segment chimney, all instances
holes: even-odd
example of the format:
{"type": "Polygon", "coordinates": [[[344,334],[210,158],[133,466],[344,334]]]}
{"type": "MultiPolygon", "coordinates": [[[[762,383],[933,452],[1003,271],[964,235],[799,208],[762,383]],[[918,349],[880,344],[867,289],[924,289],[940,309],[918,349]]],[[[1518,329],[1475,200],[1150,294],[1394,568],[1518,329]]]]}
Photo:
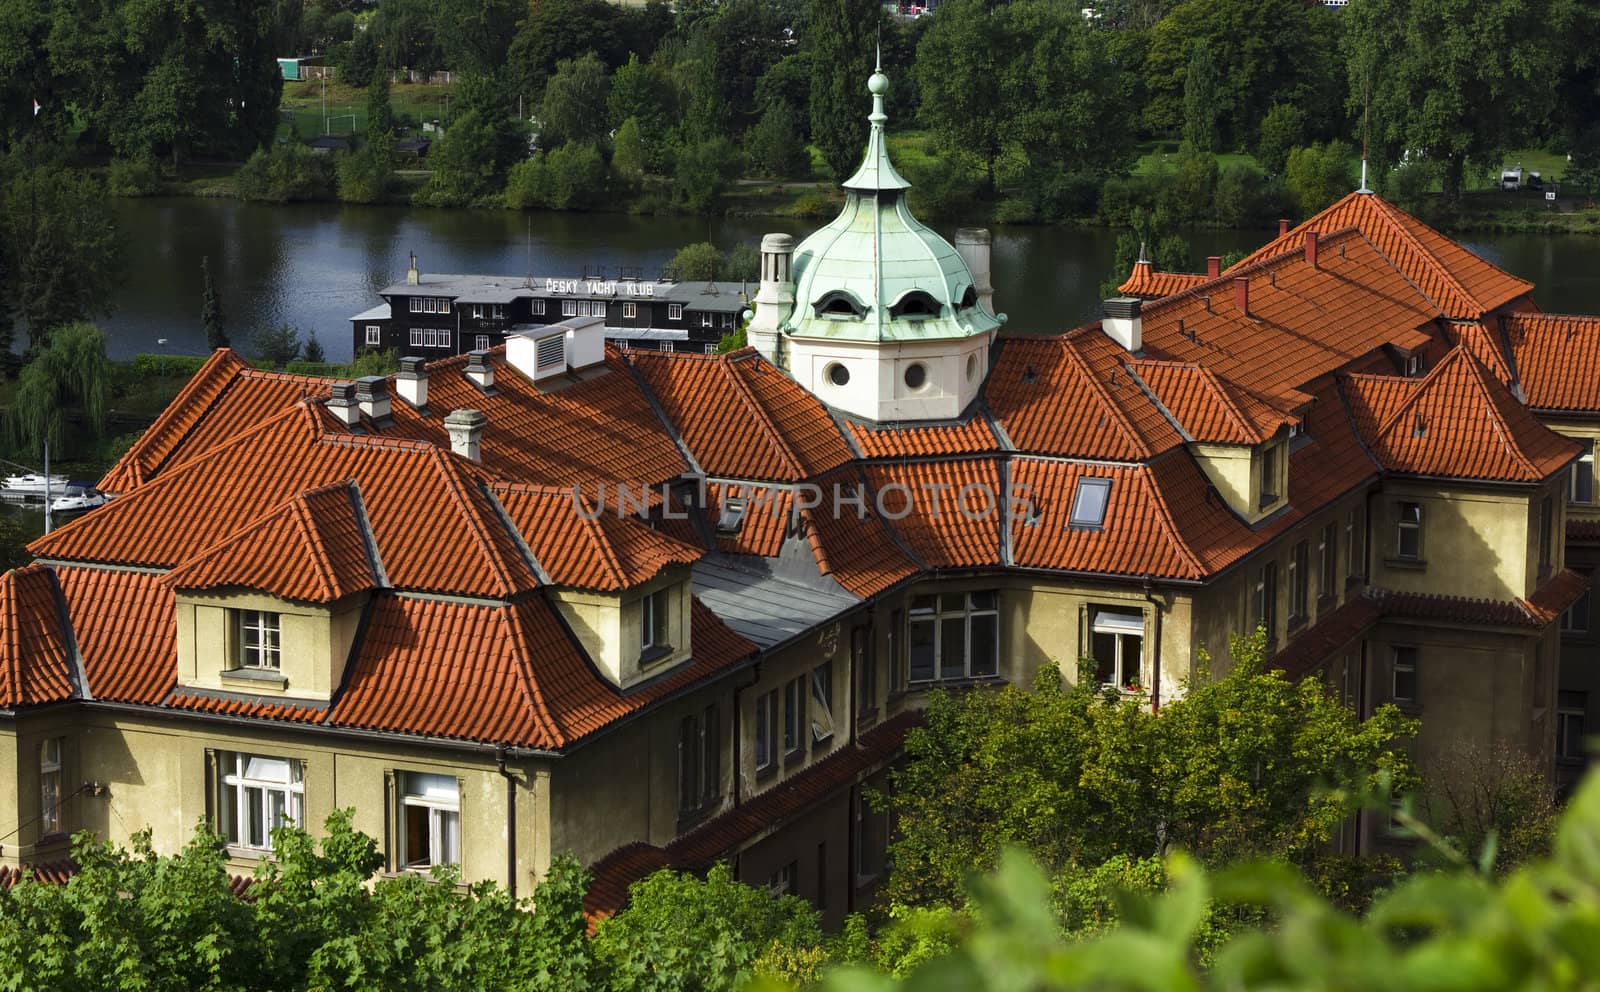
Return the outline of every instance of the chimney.
{"type": "Polygon", "coordinates": [[[1306,231],[1304,246],[1306,264],[1313,269],[1318,269],[1318,231],[1306,231]]]}
{"type": "Polygon", "coordinates": [[[418,357],[405,357],[400,359],[400,371],[396,378],[397,393],[401,399],[415,409],[421,410],[427,407],[429,375],[425,370],[425,359],[418,357]]]}
{"type": "Polygon", "coordinates": [[[1247,317],[1251,316],[1249,305],[1249,293],[1250,279],[1246,276],[1240,276],[1233,279],[1236,306],[1247,317]]]}
{"type": "Polygon", "coordinates": [[[1142,348],[1142,320],[1141,316],[1142,300],[1134,297],[1119,297],[1105,300],[1103,308],[1102,330],[1128,353],[1138,353],[1142,348]]]}
{"type": "Polygon", "coordinates": [[[974,280],[974,287],[980,305],[990,313],[994,313],[993,288],[991,278],[991,251],[992,239],[990,231],[984,228],[961,228],[956,231],[955,246],[970,270],[974,280]]]}
{"type": "Polygon", "coordinates": [[[488,352],[481,350],[469,352],[465,373],[466,377],[481,391],[487,392],[494,387],[494,369],[488,352]]]}
{"type": "Polygon", "coordinates": [[[449,435],[452,452],[475,462],[481,461],[480,444],[487,417],[476,409],[458,409],[451,412],[445,419],[445,425],[449,435]]]}
{"type": "Polygon", "coordinates": [[[1221,256],[1212,255],[1207,257],[1207,276],[1211,278],[1215,278],[1219,276],[1221,272],[1221,256]]]}
{"type": "Polygon", "coordinates": [[[360,411],[355,398],[356,387],[354,382],[336,382],[331,387],[331,394],[325,405],[332,414],[342,423],[347,426],[355,426],[360,421],[360,411]]]}
{"type": "Polygon", "coordinates": [[[1290,219],[1284,218],[1280,218],[1278,222],[1278,237],[1284,237],[1289,233],[1291,225],[1290,219]]]}
{"type": "Polygon", "coordinates": [[[415,253],[411,252],[409,256],[409,266],[407,271],[406,284],[414,286],[420,285],[420,273],[417,266],[417,261],[415,253]]]}
{"type": "Polygon", "coordinates": [[[376,422],[388,419],[391,413],[391,403],[385,378],[381,376],[367,376],[357,380],[355,384],[355,395],[361,414],[376,422]]]}

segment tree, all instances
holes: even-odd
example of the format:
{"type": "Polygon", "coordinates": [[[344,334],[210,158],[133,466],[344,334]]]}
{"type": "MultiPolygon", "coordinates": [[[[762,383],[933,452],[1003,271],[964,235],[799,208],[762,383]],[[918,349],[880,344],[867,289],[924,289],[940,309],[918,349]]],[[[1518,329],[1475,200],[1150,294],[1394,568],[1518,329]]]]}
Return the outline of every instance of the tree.
{"type": "Polygon", "coordinates": [[[1409,782],[1404,742],[1416,725],[1388,706],[1361,722],[1314,679],[1291,684],[1280,672],[1263,672],[1264,633],[1233,640],[1234,670],[1219,679],[1203,679],[1154,715],[1134,701],[1105,701],[1090,674],[1068,688],[1055,668],[1042,668],[1032,692],[1013,688],[969,694],[958,701],[939,693],[931,697],[926,726],[912,731],[906,742],[907,764],[892,777],[900,836],[891,846],[892,871],[885,888],[886,898],[911,905],[955,904],[967,873],[993,865],[1004,844],[1019,844],[1054,872],[1071,865],[1094,867],[1120,854],[1140,859],[1181,847],[1209,865],[1255,854],[1305,859],[1328,839],[1383,772],[1409,782]]]}
{"type": "Polygon", "coordinates": [[[1254,150],[1255,159],[1269,175],[1282,175],[1292,148],[1304,146],[1307,128],[1306,114],[1292,104],[1274,104],[1262,120],[1254,150]]]}
{"type": "Polygon", "coordinates": [[[337,68],[340,80],[351,86],[368,86],[377,78],[388,78],[389,66],[379,66],[379,55],[375,32],[370,28],[356,33],[337,68]]]}
{"type": "Polygon", "coordinates": [[[618,68],[613,75],[607,100],[608,116],[612,126],[620,129],[629,118],[635,121],[645,171],[660,173],[670,170],[672,159],[671,137],[677,116],[677,93],[661,64],[654,61],[647,63],[640,61],[637,55],[630,54],[628,62],[618,68]]]}
{"type": "Polygon", "coordinates": [[[252,339],[254,357],[260,360],[270,362],[276,367],[281,367],[294,360],[300,355],[301,347],[298,331],[287,324],[281,324],[275,327],[263,327],[257,330],[252,339]]]}
{"type": "Polygon", "coordinates": [[[629,117],[619,127],[613,139],[612,169],[627,187],[635,190],[642,184],[645,170],[645,155],[637,119],[629,117]]]}
{"type": "Polygon", "coordinates": [[[628,908],[598,924],[594,940],[594,956],[611,977],[611,988],[621,992],[676,992],[683,989],[728,992],[743,988],[754,974],[758,958],[770,947],[816,947],[823,942],[818,915],[807,903],[793,896],[780,896],[736,882],[726,864],[718,864],[702,879],[664,869],[630,887],[628,908]]]}
{"type": "Polygon", "coordinates": [[[335,163],[328,156],[320,154],[303,145],[292,144],[275,146],[270,150],[258,149],[235,174],[235,189],[240,198],[249,201],[280,203],[331,199],[335,188],[335,163]]]}
{"type": "Polygon", "coordinates": [[[663,269],[663,278],[677,282],[708,282],[718,279],[724,262],[722,254],[711,242],[701,242],[687,245],[679,249],[663,269]]]}
{"type": "Polygon", "coordinates": [[[1554,793],[1545,771],[1527,755],[1501,743],[1488,747],[1468,743],[1444,756],[1431,774],[1423,805],[1426,820],[1440,831],[1462,860],[1474,856],[1494,838],[1495,868],[1504,874],[1537,856],[1547,855],[1558,810],[1554,793]]]}
{"type": "Polygon", "coordinates": [[[1325,145],[1317,144],[1304,148],[1296,148],[1290,152],[1284,171],[1284,182],[1287,190],[1303,216],[1309,216],[1327,207],[1354,189],[1355,183],[1351,175],[1350,163],[1353,150],[1343,142],[1335,141],[1325,145]]]}
{"type": "MultiPolygon", "coordinates": [[[[940,7],[918,46],[914,73],[921,100],[920,121],[932,131],[948,156],[959,149],[975,155],[983,165],[986,191],[994,189],[994,164],[1003,148],[1003,102],[1000,90],[1002,64],[997,33],[989,22],[992,15],[983,0],[950,0],[940,7]]],[[[858,150],[864,139],[857,138],[858,150]]]]}
{"type": "Polygon", "coordinates": [[[541,145],[549,150],[569,142],[596,145],[607,138],[607,101],[609,89],[609,73],[603,62],[592,51],[579,58],[560,61],[545,90],[540,121],[543,130],[540,136],[541,145]]]}
{"type": "Polygon", "coordinates": [[[1177,272],[1190,271],[1191,249],[1187,239],[1169,229],[1165,216],[1146,210],[1135,210],[1129,218],[1130,227],[1118,236],[1113,255],[1113,268],[1101,286],[1101,296],[1107,298],[1120,294],[1119,286],[1128,279],[1138,259],[1144,257],[1153,264],[1158,271],[1177,272]]]}
{"type": "Polygon", "coordinates": [[[675,193],[686,209],[697,214],[709,214],[714,210],[722,194],[743,169],[738,152],[726,138],[718,137],[689,146],[679,152],[675,174],[675,193]]]}
{"type": "Polygon", "coordinates": [[[1345,11],[1350,106],[1370,109],[1370,139],[1375,160],[1393,166],[1407,152],[1441,163],[1444,198],[1452,203],[1459,201],[1468,158],[1497,165],[1502,151],[1542,136],[1551,120],[1567,54],[1553,39],[1568,37],[1576,8],[1570,0],[1498,0],[1469,4],[1427,2],[1423,0],[1364,0],[1345,11]]]}
{"type": "Polygon", "coordinates": [[[442,138],[430,150],[429,159],[433,172],[427,184],[416,195],[417,202],[437,206],[463,206],[498,195],[504,188],[506,174],[512,164],[526,157],[526,132],[522,122],[515,118],[508,94],[497,76],[465,76],[457,89],[453,115],[442,138]]]}
{"type": "Polygon", "coordinates": [[[431,0],[431,18],[435,39],[442,53],[444,65],[453,72],[482,74],[494,71],[505,64],[509,46],[515,35],[518,20],[528,13],[529,5],[523,0],[431,0]]]}
{"type": "Polygon", "coordinates": [[[1192,46],[1184,83],[1184,119],[1183,132],[1185,140],[1195,148],[1206,153],[1215,152],[1218,147],[1217,122],[1219,114],[1219,73],[1209,45],[1205,39],[1196,39],[1192,46]]]}
{"type": "Polygon", "coordinates": [[[326,356],[314,329],[307,334],[300,358],[307,363],[320,364],[326,362],[326,356]]]}
{"type": "Polygon", "coordinates": [[[201,319],[206,335],[207,347],[212,350],[229,346],[229,340],[224,328],[224,320],[222,306],[214,285],[209,263],[209,256],[202,256],[203,296],[201,319]]]}
{"type": "MultiPolygon", "coordinates": [[[[114,290],[123,278],[122,261],[125,242],[112,213],[104,208],[105,189],[97,179],[82,171],[41,166],[15,177],[4,193],[4,217],[0,219],[0,254],[7,277],[3,291],[8,311],[27,322],[32,347],[45,347],[55,326],[111,313],[114,290]]],[[[9,348],[12,329],[7,319],[0,336],[9,348]]]]}
{"type": "Polygon", "coordinates": [[[745,140],[745,149],[752,166],[760,175],[780,179],[800,178],[810,172],[811,159],[799,129],[799,115],[789,103],[780,100],[768,106],[760,121],[748,133],[745,140]]]}
{"type": "Polygon", "coordinates": [[[94,325],[80,322],[58,328],[48,345],[37,350],[18,376],[16,391],[6,418],[12,439],[32,452],[40,451],[46,443],[60,448],[66,410],[70,405],[79,409],[91,436],[98,437],[104,428],[112,368],[105,352],[105,337],[94,325]]]}
{"type": "Polygon", "coordinates": [[[873,66],[874,40],[883,19],[881,5],[874,0],[813,0],[805,54],[810,66],[809,97],[810,134],[829,170],[839,182],[849,177],[860,160],[865,136],[864,118],[869,105],[865,85],[873,66]]]}
{"type": "Polygon", "coordinates": [[[387,137],[392,138],[396,132],[396,123],[390,99],[390,84],[387,74],[377,74],[367,86],[366,105],[366,141],[370,144],[387,137]]]}

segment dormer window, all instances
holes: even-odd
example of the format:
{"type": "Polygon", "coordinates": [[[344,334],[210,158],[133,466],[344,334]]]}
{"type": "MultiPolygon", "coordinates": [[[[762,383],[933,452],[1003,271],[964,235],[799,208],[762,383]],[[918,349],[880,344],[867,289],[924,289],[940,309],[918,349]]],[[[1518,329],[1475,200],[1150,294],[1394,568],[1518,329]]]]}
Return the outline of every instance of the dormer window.
{"type": "Polygon", "coordinates": [[[975,287],[971,285],[967,285],[959,298],[958,309],[968,309],[977,305],[978,301],[977,293],[975,287]]]}
{"type": "Polygon", "coordinates": [[[240,651],[239,667],[252,670],[275,672],[280,671],[280,619],[278,613],[255,610],[240,610],[239,615],[240,651]]]}
{"type": "Polygon", "coordinates": [[[929,294],[920,290],[913,290],[906,294],[890,308],[891,318],[896,319],[925,319],[938,317],[942,311],[942,305],[929,294]]]}
{"type": "Polygon", "coordinates": [[[1259,457],[1259,507],[1264,509],[1280,500],[1280,476],[1279,467],[1280,453],[1278,445],[1267,445],[1262,448],[1259,457]]]}
{"type": "Polygon", "coordinates": [[[1080,530],[1100,530],[1103,526],[1108,505],[1111,480],[1104,478],[1083,478],[1078,481],[1069,517],[1069,528],[1080,530]]]}
{"type": "Polygon", "coordinates": [[[641,658],[670,651],[668,628],[670,616],[669,591],[662,589],[641,599],[641,658]]]}
{"type": "Polygon", "coordinates": [[[1406,377],[1417,377],[1421,375],[1423,371],[1423,360],[1421,355],[1417,353],[1412,353],[1405,358],[1404,367],[1406,377]]]}
{"type": "Polygon", "coordinates": [[[733,535],[739,532],[747,510],[747,501],[742,498],[731,498],[723,501],[716,530],[719,535],[733,535]]]}
{"type": "Polygon", "coordinates": [[[863,319],[867,309],[849,293],[838,289],[827,293],[814,303],[814,312],[819,317],[834,319],[863,319]]]}

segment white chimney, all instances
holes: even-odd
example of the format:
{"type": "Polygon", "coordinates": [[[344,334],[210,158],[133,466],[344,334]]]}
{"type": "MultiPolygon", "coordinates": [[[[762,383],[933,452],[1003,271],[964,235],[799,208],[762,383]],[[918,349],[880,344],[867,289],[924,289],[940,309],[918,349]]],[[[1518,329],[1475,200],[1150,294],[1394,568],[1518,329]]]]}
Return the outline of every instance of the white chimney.
{"type": "Polygon", "coordinates": [[[995,313],[991,277],[991,232],[983,228],[961,228],[956,231],[955,246],[972,274],[979,304],[990,313],[995,313]]]}
{"type": "Polygon", "coordinates": [[[1141,299],[1134,297],[1119,297],[1105,300],[1103,306],[1102,330],[1125,350],[1132,354],[1142,350],[1142,336],[1141,299]]]}
{"type": "Polygon", "coordinates": [[[357,404],[355,382],[336,382],[331,387],[331,393],[326,403],[328,410],[342,423],[347,426],[354,426],[360,422],[360,409],[357,404]]]}
{"type": "Polygon", "coordinates": [[[425,369],[425,359],[418,357],[405,357],[400,360],[400,370],[396,378],[396,387],[400,398],[412,407],[419,410],[427,408],[429,377],[425,369]]]}
{"type": "Polygon", "coordinates": [[[406,284],[415,286],[420,284],[420,273],[417,264],[416,254],[413,251],[409,256],[409,266],[407,271],[406,284]]]}
{"type": "Polygon", "coordinates": [[[779,360],[778,350],[779,328],[794,309],[794,285],[792,279],[794,240],[792,236],[784,233],[769,233],[763,237],[761,245],[761,279],[754,303],[754,313],[747,327],[747,342],[769,361],[778,364],[779,360]]]}
{"type": "Polygon", "coordinates": [[[469,352],[465,372],[466,378],[482,391],[487,392],[494,387],[494,369],[488,352],[481,350],[469,352]]]}
{"type": "Polygon", "coordinates": [[[474,409],[458,409],[451,412],[445,419],[445,425],[449,435],[452,451],[456,454],[476,462],[481,461],[481,438],[488,419],[483,413],[474,409]]]}
{"type": "Polygon", "coordinates": [[[357,379],[355,393],[360,413],[375,422],[388,419],[391,414],[391,402],[385,378],[380,376],[368,376],[357,379]]]}

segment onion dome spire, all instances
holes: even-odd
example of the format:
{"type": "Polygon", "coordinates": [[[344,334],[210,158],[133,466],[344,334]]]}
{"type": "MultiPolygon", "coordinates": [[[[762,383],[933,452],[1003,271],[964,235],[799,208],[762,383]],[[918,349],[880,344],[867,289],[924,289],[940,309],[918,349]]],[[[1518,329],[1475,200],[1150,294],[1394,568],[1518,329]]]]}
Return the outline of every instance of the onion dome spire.
{"type": "Polygon", "coordinates": [[[873,99],[873,109],[868,119],[870,123],[869,139],[863,162],[857,170],[843,185],[845,189],[861,192],[896,191],[908,189],[911,185],[893,166],[888,153],[885,132],[886,117],[884,98],[890,87],[890,81],[882,69],[880,48],[875,69],[866,86],[873,99]]]}

